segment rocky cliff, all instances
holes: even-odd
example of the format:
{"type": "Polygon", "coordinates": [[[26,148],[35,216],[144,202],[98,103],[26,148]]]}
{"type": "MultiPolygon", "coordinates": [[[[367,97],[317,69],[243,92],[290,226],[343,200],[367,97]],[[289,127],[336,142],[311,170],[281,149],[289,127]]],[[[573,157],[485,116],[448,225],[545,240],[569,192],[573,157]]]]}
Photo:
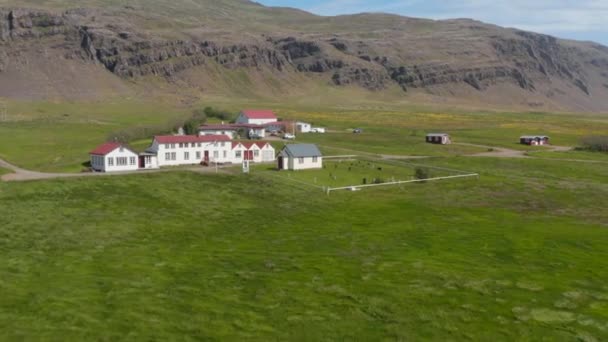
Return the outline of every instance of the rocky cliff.
{"type": "Polygon", "coordinates": [[[160,77],[169,81],[178,79],[191,70],[210,64],[218,65],[227,70],[256,70],[319,77],[335,87],[356,86],[375,92],[398,86],[405,97],[412,92],[421,91],[457,97],[478,93],[482,95],[495,89],[511,89],[503,95],[516,97],[517,103],[525,103],[520,96],[534,98],[528,103],[557,105],[569,110],[608,110],[608,48],[597,44],[567,41],[540,34],[501,28],[469,20],[435,22],[391,17],[384,28],[381,21],[372,15],[333,18],[341,23],[333,32],[319,28],[325,18],[310,16],[310,28],[299,30],[292,24],[285,29],[263,29],[246,33],[224,27],[221,33],[212,30],[213,24],[202,25],[204,30],[191,27],[172,30],[149,29],[141,19],[132,20],[138,9],[126,7],[121,9],[81,8],[61,10],[14,8],[0,9],[0,83],[8,81],[1,76],[34,67],[41,52],[57,60],[46,60],[56,68],[69,68],[71,63],[99,68],[121,80],[137,82],[148,76],[160,77]],[[359,26],[375,19],[370,32],[360,32],[359,26]]]}

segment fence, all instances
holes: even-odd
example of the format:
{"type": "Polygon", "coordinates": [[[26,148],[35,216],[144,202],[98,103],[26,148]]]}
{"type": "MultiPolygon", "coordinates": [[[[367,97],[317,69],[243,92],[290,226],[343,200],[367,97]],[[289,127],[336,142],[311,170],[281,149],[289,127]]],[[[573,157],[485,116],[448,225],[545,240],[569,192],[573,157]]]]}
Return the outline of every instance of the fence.
{"type": "Polygon", "coordinates": [[[359,190],[363,188],[377,187],[382,186],[396,185],[412,183],[443,180],[461,178],[479,177],[479,174],[475,173],[474,174],[470,174],[449,176],[432,178],[424,179],[420,179],[405,181],[401,181],[389,182],[377,184],[355,185],[342,187],[338,187],[334,188],[328,187],[325,188],[326,193],[329,195],[331,191],[346,190],[354,191],[359,190]]]}

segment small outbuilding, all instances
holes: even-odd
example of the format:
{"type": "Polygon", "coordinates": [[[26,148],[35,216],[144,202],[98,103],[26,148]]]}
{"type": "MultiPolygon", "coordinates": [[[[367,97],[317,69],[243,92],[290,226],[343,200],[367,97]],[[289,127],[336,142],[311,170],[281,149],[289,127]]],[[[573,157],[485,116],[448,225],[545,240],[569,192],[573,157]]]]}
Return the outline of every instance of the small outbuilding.
{"type": "Polygon", "coordinates": [[[90,152],[90,160],[92,169],[99,172],[109,172],[132,171],[138,170],[139,168],[138,162],[139,158],[138,154],[129,148],[117,142],[108,142],[99,146],[90,152]]]}
{"type": "Polygon", "coordinates": [[[429,143],[446,145],[447,144],[451,144],[451,139],[449,135],[450,134],[442,133],[431,133],[426,135],[426,142],[429,143]]]}
{"type": "Polygon", "coordinates": [[[548,145],[549,143],[549,136],[539,135],[528,135],[524,136],[520,136],[520,143],[526,145],[530,145],[534,146],[541,145],[548,145]]]}
{"type": "Polygon", "coordinates": [[[315,169],[319,169],[323,167],[323,157],[321,152],[317,146],[313,144],[288,144],[282,149],[278,155],[278,170],[294,170],[315,169]]]}
{"type": "Polygon", "coordinates": [[[312,129],[312,125],[310,123],[302,122],[298,121],[300,122],[296,122],[296,131],[299,133],[310,133],[312,129]]]}

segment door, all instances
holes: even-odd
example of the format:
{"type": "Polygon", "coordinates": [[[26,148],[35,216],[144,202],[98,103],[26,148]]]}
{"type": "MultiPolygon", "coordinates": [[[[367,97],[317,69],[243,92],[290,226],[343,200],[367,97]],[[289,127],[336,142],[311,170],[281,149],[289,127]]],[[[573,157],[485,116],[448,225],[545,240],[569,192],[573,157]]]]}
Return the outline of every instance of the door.
{"type": "Polygon", "coordinates": [[[146,165],[145,161],[146,157],[144,156],[140,156],[139,159],[139,168],[146,168],[146,165]]]}
{"type": "Polygon", "coordinates": [[[209,162],[209,151],[204,151],[204,162],[209,162]]]}
{"type": "Polygon", "coordinates": [[[278,170],[282,170],[283,168],[283,158],[284,157],[280,156],[278,158],[278,170]]]}

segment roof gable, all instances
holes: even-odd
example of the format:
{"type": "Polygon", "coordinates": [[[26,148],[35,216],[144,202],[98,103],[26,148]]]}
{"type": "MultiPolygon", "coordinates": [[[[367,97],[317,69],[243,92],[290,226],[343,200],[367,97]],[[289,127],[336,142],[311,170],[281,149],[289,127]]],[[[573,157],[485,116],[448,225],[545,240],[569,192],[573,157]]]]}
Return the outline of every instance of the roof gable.
{"type": "Polygon", "coordinates": [[[107,142],[101,145],[100,145],[90,152],[90,154],[95,155],[105,156],[106,155],[121,147],[126,149],[134,153],[130,148],[126,147],[122,144],[117,142],[107,142]]]}
{"type": "Polygon", "coordinates": [[[181,136],[156,136],[155,139],[158,143],[163,144],[188,143],[211,142],[226,141],[230,141],[231,139],[225,135],[205,135],[201,136],[187,135],[181,136]]]}
{"type": "Polygon", "coordinates": [[[272,119],[276,121],[278,119],[277,118],[273,111],[269,110],[243,110],[241,113],[246,117],[250,119],[272,119]]]}
{"type": "Polygon", "coordinates": [[[282,152],[285,152],[288,156],[296,158],[309,157],[318,157],[323,155],[315,144],[289,144],[284,147],[282,152]]]}

